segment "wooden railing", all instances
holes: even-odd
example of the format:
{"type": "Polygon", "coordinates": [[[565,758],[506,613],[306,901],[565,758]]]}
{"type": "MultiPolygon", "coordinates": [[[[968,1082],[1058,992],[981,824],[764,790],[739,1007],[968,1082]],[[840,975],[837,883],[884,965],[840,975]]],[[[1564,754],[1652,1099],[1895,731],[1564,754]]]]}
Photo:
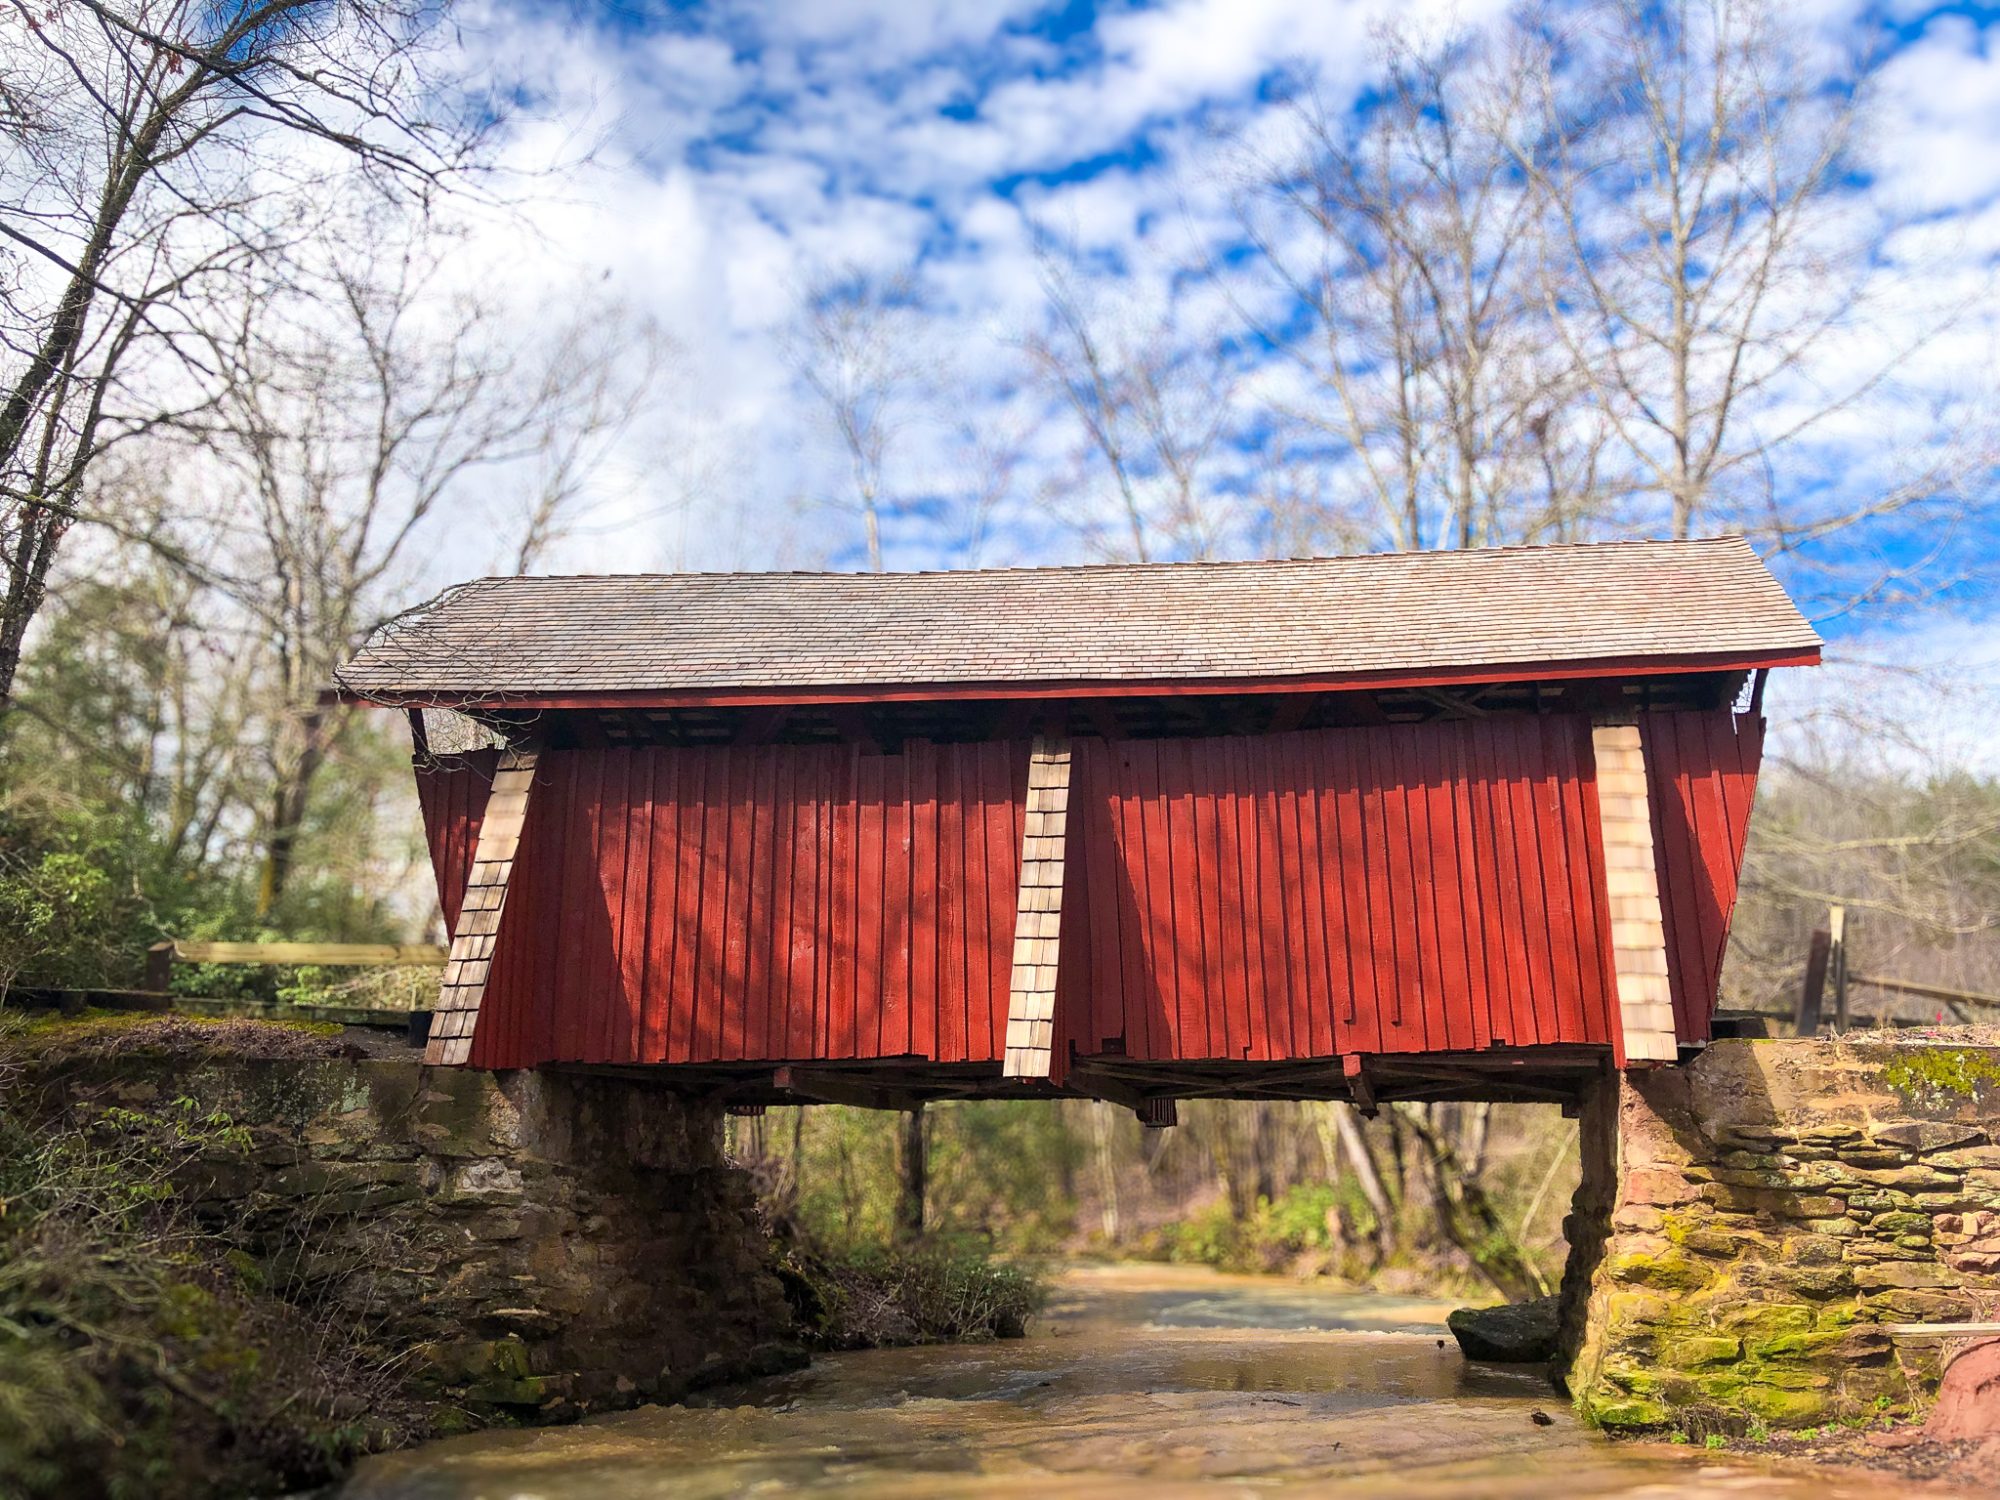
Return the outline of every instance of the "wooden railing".
{"type": "Polygon", "coordinates": [[[210,942],[175,939],[152,945],[147,954],[146,989],[163,992],[170,990],[173,965],[177,962],[246,965],[353,967],[431,965],[443,966],[448,950],[436,944],[367,944],[291,942],[210,942]]]}

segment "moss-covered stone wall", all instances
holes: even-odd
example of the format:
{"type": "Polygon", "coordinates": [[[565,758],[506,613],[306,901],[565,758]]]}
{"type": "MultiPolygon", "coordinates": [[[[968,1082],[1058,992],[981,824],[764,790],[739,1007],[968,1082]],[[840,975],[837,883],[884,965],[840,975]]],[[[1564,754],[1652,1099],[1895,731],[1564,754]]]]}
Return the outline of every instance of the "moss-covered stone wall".
{"type": "Polygon", "coordinates": [[[1804,1040],[1717,1042],[1688,1065],[1632,1073],[1613,1083],[1585,1112],[1585,1179],[1571,1224],[1579,1255],[1566,1288],[1569,1389],[1585,1413],[1607,1427],[1791,1428],[1910,1410],[1935,1388],[1939,1343],[1885,1333],[1884,1325],[2000,1319],[2000,1048],[1804,1040]]]}
{"type": "Polygon", "coordinates": [[[179,1196],[241,1241],[247,1265],[282,1266],[287,1281],[342,1310],[447,1423],[452,1411],[558,1420],[594,1408],[676,1396],[697,1385],[802,1363],[746,1175],[724,1163],[718,1113],[621,1079],[427,1069],[411,1058],[165,1057],[142,1051],[49,1063],[16,1094],[52,1116],[85,1122],[109,1109],[151,1109],[184,1097],[238,1126],[186,1172],[179,1196]]]}

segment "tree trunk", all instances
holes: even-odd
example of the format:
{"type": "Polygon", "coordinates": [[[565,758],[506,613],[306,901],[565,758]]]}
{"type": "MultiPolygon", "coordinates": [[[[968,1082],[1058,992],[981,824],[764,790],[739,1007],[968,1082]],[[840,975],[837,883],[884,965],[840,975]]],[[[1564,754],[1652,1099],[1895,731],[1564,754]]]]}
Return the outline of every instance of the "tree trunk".
{"type": "Polygon", "coordinates": [[[896,1232],[899,1239],[913,1241],[922,1235],[924,1228],[926,1185],[926,1160],[923,1105],[919,1104],[903,1114],[899,1154],[899,1193],[896,1217],[896,1232]]]}
{"type": "MultiPolygon", "coordinates": [[[[1351,1106],[1340,1102],[1328,1102],[1321,1106],[1323,1123],[1329,1125],[1376,1221],[1373,1237],[1379,1246],[1387,1239],[1393,1220],[1393,1210],[1365,1136],[1351,1106]]],[[[1337,1170],[1337,1166],[1329,1154],[1329,1170],[1337,1170]]]]}
{"type": "Polygon", "coordinates": [[[1433,1124],[1407,1108],[1399,1113],[1423,1150],[1438,1224],[1447,1239],[1464,1253],[1495,1289],[1511,1302],[1547,1295],[1548,1284],[1528,1259],[1514,1235],[1506,1228],[1477,1179],[1464,1172],[1451,1146],[1433,1124]]]}
{"type": "Polygon", "coordinates": [[[282,776],[272,798],[272,818],[259,880],[256,913],[261,920],[269,917],[284,896],[294,866],[299,836],[310,802],[312,787],[325,761],[327,738],[325,713],[315,708],[302,716],[303,749],[289,776],[282,776]]]}
{"type": "Polygon", "coordinates": [[[1116,1246],[1121,1229],[1117,1176],[1111,1146],[1111,1124],[1109,1106],[1099,1102],[1093,1102],[1086,1106],[1090,1112],[1094,1162],[1100,1199],[1100,1224],[1107,1246],[1116,1246]]]}

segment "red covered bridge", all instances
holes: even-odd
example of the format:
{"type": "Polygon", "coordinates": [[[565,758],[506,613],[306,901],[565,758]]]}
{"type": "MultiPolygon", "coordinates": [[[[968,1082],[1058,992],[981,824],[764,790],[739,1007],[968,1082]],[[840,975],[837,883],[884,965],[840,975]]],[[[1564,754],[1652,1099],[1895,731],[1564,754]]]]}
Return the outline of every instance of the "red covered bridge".
{"type": "Polygon", "coordinates": [[[1817,661],[1820,642],[1745,543],[1726,539],[1242,563],[1139,565],[903,575],[769,574],[489,579],[460,586],[383,629],[339,676],[346,696],[410,709],[422,803],[451,948],[428,1058],[493,1069],[567,1064],[649,1071],[740,1104],[826,1099],[897,1106],[938,1098],[1075,1092],[1120,1101],[1162,1120],[1176,1097],[1565,1097],[1584,1072],[1674,1058],[1707,1038],[1759,761],[1764,672],[1817,661]],[[430,743],[442,709],[478,721],[493,748],[449,755],[430,743]]]}

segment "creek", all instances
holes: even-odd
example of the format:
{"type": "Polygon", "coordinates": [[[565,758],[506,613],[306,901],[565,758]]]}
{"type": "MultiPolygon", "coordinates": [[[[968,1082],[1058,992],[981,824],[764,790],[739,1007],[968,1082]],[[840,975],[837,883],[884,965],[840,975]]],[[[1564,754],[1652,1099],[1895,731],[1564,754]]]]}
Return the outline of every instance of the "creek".
{"type": "Polygon", "coordinates": [[[1121,1500],[1273,1493],[1459,1500],[1546,1500],[1546,1496],[1739,1497],[1856,1500],[1939,1493],[1873,1473],[1819,1470],[1665,1444],[1615,1443],[1581,1426],[1538,1369],[1468,1366],[1442,1327],[1449,1305],[1170,1266],[1070,1267],[1026,1340],[823,1355],[806,1372],[750,1387],[706,1392],[689,1405],[641,1408],[558,1428],[483,1431],[368,1460],[338,1493],[340,1500],[693,1500],[730,1496],[992,1497],[1053,1495],[1121,1500]]]}

